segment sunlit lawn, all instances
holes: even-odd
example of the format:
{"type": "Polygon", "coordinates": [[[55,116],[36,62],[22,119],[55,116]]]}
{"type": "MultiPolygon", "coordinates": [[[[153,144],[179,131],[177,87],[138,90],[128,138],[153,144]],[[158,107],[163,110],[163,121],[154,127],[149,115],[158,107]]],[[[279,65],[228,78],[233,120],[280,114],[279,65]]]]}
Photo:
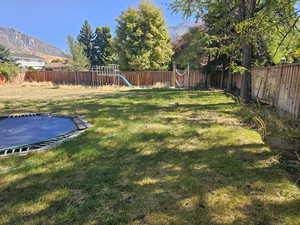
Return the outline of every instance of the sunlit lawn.
{"type": "Polygon", "coordinates": [[[91,224],[108,225],[126,224],[221,225],[235,225],[300,224],[300,190],[279,165],[277,155],[266,146],[257,132],[242,124],[239,112],[242,108],[234,103],[232,99],[221,92],[164,90],[129,90],[114,93],[77,97],[61,100],[61,96],[56,96],[51,99],[37,101],[32,97],[18,101],[13,96],[0,105],[1,113],[22,112],[37,110],[56,113],[80,113],[94,126],[80,137],[47,152],[37,152],[26,155],[0,159],[0,168],[17,167],[0,172],[0,224],[13,225],[26,224],[75,224],[86,225],[91,224]]]}

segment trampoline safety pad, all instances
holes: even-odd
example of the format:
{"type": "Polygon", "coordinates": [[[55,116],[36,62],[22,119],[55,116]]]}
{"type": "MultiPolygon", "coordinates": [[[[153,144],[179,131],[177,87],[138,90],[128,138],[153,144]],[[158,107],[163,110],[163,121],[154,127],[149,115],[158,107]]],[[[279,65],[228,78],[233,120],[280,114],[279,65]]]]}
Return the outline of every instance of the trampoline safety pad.
{"type": "Polygon", "coordinates": [[[46,149],[53,147],[73,137],[77,136],[89,127],[91,126],[78,115],[43,114],[29,114],[5,116],[0,118],[0,156],[8,156],[6,155],[25,153],[35,150],[46,149]]]}

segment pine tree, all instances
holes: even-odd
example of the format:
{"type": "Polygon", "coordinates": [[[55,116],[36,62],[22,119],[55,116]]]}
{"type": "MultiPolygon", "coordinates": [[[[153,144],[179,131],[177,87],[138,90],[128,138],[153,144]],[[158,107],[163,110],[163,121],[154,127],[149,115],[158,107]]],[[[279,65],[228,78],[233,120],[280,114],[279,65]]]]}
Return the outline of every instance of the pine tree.
{"type": "Polygon", "coordinates": [[[85,55],[91,60],[92,52],[92,43],[94,36],[94,32],[93,34],[92,28],[90,24],[87,20],[85,20],[83,25],[81,28],[80,33],[77,38],[78,42],[81,43],[81,44],[84,48],[85,55]]]}
{"type": "Polygon", "coordinates": [[[112,40],[112,36],[109,27],[98,27],[95,32],[95,37],[92,43],[93,44],[91,62],[92,65],[105,65],[109,64],[113,62],[113,57],[112,40]]]}
{"type": "Polygon", "coordinates": [[[170,38],[167,30],[166,23],[161,10],[151,3],[147,1],[143,1],[139,4],[138,9],[130,8],[117,19],[118,25],[116,32],[117,35],[115,45],[119,58],[119,63],[122,70],[166,70],[171,60],[171,57],[173,53],[170,43],[171,38],[170,38]]]}

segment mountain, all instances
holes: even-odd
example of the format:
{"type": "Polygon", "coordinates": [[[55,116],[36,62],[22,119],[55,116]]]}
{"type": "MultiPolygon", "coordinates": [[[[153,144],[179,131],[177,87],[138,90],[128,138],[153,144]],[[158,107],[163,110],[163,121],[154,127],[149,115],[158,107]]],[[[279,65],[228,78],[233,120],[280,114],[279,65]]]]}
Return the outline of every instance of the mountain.
{"type": "Polygon", "coordinates": [[[64,57],[64,52],[59,49],[41,41],[24,33],[17,31],[13,29],[4,27],[0,27],[0,44],[5,46],[13,51],[20,52],[30,52],[34,53],[34,52],[49,56],[60,57],[64,57]]]}

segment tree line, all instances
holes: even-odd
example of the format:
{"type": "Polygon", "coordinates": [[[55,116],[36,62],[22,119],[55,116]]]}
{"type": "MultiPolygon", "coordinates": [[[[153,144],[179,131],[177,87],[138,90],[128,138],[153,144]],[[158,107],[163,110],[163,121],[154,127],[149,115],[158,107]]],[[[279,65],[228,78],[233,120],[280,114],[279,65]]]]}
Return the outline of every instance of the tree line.
{"type": "Polygon", "coordinates": [[[94,32],[87,19],[84,23],[76,40],[71,36],[68,37],[68,45],[72,60],[71,62],[73,70],[87,70],[93,66],[110,64],[115,63],[119,64],[121,69],[129,71],[136,70],[167,70],[171,61],[173,53],[172,47],[170,43],[170,38],[162,10],[158,8],[153,4],[147,1],[141,1],[137,8],[130,8],[121,14],[117,19],[116,37],[112,38],[110,27],[98,27],[94,32]]]}
{"type": "MultiPolygon", "coordinates": [[[[94,33],[86,20],[77,39],[69,38],[69,47],[75,63],[84,64],[86,68],[95,65],[105,65],[111,63],[118,63],[122,70],[165,70],[169,68],[172,61],[176,61],[183,68],[189,63],[192,69],[203,69],[208,77],[220,72],[228,74],[230,81],[233,73],[240,73],[242,77],[241,95],[246,101],[250,99],[251,75],[250,71],[253,66],[273,65],[283,62],[300,62],[300,54],[299,12],[296,6],[297,0],[185,0],[175,0],[168,6],[176,13],[182,13],[184,17],[193,19],[202,25],[191,28],[182,38],[180,46],[171,46],[167,27],[161,10],[148,1],[141,1],[137,8],[130,8],[117,18],[116,38],[112,38],[109,27],[99,27],[94,33]]],[[[228,89],[232,89],[232,82],[228,82],[228,89]]]]}

